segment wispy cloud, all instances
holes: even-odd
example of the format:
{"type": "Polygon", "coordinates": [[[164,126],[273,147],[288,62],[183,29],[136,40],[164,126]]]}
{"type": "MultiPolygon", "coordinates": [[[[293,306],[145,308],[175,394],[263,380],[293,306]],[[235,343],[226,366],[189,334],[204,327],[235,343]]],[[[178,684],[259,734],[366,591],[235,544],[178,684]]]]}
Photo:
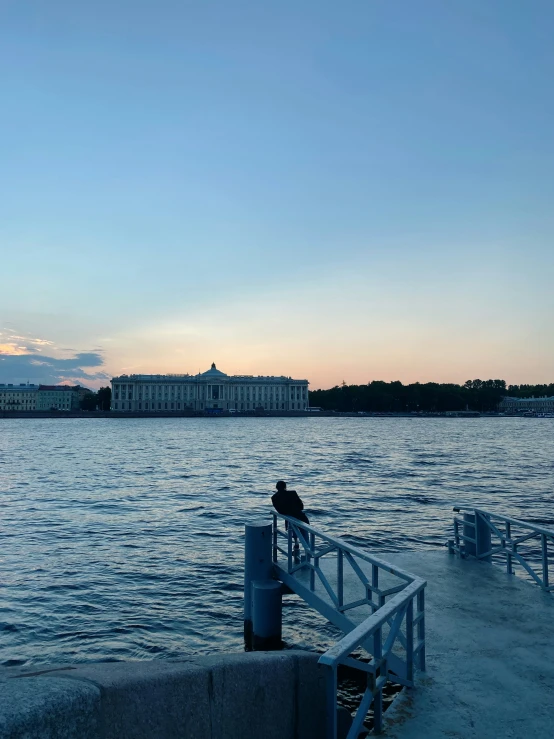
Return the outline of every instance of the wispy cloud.
{"type": "Polygon", "coordinates": [[[53,346],[54,342],[43,338],[27,336],[19,334],[14,330],[9,328],[3,328],[0,332],[0,355],[15,356],[21,356],[27,354],[31,354],[35,352],[41,352],[43,347],[53,346]]]}

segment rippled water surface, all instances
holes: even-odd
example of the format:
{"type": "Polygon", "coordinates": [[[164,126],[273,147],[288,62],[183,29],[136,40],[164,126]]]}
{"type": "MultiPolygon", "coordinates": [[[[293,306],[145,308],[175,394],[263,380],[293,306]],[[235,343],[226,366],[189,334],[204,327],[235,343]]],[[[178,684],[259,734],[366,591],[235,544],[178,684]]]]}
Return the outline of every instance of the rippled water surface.
{"type": "MultiPolygon", "coordinates": [[[[242,648],[242,554],[244,522],[267,514],[276,479],[283,478],[300,493],[313,525],[375,551],[441,547],[449,534],[453,502],[477,502],[483,507],[542,523],[553,522],[554,421],[550,419],[253,418],[207,419],[0,419],[0,664],[13,664],[164,657],[242,648]]],[[[285,616],[284,637],[294,645],[326,646],[332,632],[297,599],[292,599],[285,616]]]]}

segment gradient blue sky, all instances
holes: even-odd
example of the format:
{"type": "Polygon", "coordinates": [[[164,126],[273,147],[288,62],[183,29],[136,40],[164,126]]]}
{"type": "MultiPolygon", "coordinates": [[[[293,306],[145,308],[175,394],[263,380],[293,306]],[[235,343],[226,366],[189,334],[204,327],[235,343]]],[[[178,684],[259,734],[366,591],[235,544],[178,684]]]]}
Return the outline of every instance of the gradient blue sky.
{"type": "Polygon", "coordinates": [[[227,373],[284,374],[308,378],[314,388],[377,379],[460,381],[498,376],[510,382],[554,381],[554,95],[554,3],[550,0],[263,0],[140,1],[6,0],[0,3],[0,250],[0,382],[80,380],[94,387],[121,372],[196,372],[214,361],[227,373]]]}

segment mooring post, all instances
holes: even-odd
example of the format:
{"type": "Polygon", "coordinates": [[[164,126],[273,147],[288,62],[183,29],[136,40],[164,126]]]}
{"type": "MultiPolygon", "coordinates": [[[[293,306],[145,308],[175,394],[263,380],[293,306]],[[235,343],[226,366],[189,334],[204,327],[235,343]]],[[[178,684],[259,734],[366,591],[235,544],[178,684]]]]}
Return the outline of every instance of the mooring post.
{"type": "Polygon", "coordinates": [[[262,581],[253,581],[251,585],[252,603],[252,635],[251,646],[254,651],[271,650],[280,650],[282,645],[282,591],[281,582],[274,580],[264,580],[262,581]]]}
{"type": "Polygon", "coordinates": [[[244,577],[244,633],[245,645],[248,650],[252,648],[252,581],[270,580],[272,575],[272,525],[263,521],[256,521],[245,525],[245,554],[244,577]]]}
{"type": "Polygon", "coordinates": [[[476,544],[476,556],[484,561],[491,562],[492,560],[492,556],[486,554],[491,551],[491,530],[487,523],[488,515],[476,511],[475,518],[476,526],[475,530],[476,544]]]}
{"type": "MultiPolygon", "coordinates": [[[[473,513],[464,513],[463,518],[464,522],[463,529],[463,537],[469,537],[476,541],[476,515],[473,513]]],[[[476,543],[463,538],[463,546],[465,554],[475,557],[476,555],[476,543]]]]}

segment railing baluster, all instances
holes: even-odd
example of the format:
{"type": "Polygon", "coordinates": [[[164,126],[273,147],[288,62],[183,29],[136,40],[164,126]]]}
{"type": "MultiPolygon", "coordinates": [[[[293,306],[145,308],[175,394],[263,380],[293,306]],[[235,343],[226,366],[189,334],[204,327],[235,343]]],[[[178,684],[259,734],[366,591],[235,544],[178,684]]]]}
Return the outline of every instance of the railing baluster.
{"type": "Polygon", "coordinates": [[[541,534],[542,556],[543,587],[543,589],[549,588],[548,558],[547,541],[547,537],[545,534],[541,534]]]}
{"type": "Polygon", "coordinates": [[[343,570],[343,551],[340,549],[338,549],[337,556],[337,591],[338,605],[340,609],[344,604],[344,593],[343,570]]]}
{"type": "Polygon", "coordinates": [[[293,566],[293,534],[292,527],[289,523],[288,530],[288,548],[287,552],[288,560],[288,572],[291,573],[293,566]]]}

